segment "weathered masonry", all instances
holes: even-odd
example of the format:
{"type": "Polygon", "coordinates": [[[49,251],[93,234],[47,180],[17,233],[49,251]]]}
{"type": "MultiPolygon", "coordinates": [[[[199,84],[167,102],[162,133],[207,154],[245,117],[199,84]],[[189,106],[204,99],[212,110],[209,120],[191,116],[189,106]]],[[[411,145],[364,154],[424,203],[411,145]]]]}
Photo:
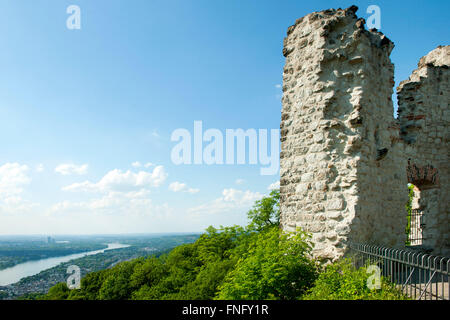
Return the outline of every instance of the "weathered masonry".
{"type": "Polygon", "coordinates": [[[419,224],[421,236],[419,247],[432,250],[434,254],[448,255],[450,251],[449,236],[449,135],[448,126],[450,118],[449,99],[449,80],[450,46],[438,47],[420,60],[417,70],[397,88],[399,109],[397,120],[393,115],[394,66],[389,58],[394,45],[386,36],[374,29],[366,30],[364,20],[356,16],[357,7],[353,6],[347,9],[328,10],[312,13],[298,20],[288,29],[283,51],[286,61],[283,76],[280,167],[281,223],[284,230],[293,231],[300,227],[312,233],[315,246],[314,253],[321,260],[332,261],[344,255],[349,242],[381,245],[397,248],[405,247],[407,221],[405,205],[408,199],[408,182],[416,186],[413,210],[420,213],[419,220],[411,222],[414,228],[419,224]]]}

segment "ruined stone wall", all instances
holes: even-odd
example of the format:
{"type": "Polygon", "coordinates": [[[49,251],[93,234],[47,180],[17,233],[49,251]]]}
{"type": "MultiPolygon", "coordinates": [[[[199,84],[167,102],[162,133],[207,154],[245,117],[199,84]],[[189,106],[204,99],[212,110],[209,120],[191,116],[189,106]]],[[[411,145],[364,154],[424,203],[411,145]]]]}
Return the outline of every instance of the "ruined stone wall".
{"type": "Polygon", "coordinates": [[[353,6],[347,9],[329,10],[310,14],[296,21],[295,25],[291,26],[285,39],[283,53],[286,58],[283,76],[283,88],[281,130],[280,194],[281,224],[284,230],[293,231],[299,227],[311,232],[315,246],[314,255],[323,260],[332,261],[344,255],[348,242],[359,242],[398,247],[403,246],[405,241],[407,186],[407,160],[404,141],[399,131],[400,123],[393,118],[393,106],[392,101],[394,68],[389,58],[394,44],[380,32],[365,29],[363,19],[358,19],[355,13],[357,8],[353,6]]]}
{"type": "Polygon", "coordinates": [[[402,138],[405,142],[404,154],[408,161],[407,171],[408,181],[416,186],[415,192],[417,199],[414,208],[420,211],[423,216],[421,220],[423,241],[422,246],[427,249],[432,249],[435,254],[450,255],[449,228],[450,199],[449,192],[449,147],[450,133],[448,129],[450,118],[449,98],[450,94],[449,70],[450,60],[450,46],[444,46],[434,50],[420,60],[417,68],[412,74],[408,80],[401,82],[397,90],[398,95],[400,132],[402,138]]]}

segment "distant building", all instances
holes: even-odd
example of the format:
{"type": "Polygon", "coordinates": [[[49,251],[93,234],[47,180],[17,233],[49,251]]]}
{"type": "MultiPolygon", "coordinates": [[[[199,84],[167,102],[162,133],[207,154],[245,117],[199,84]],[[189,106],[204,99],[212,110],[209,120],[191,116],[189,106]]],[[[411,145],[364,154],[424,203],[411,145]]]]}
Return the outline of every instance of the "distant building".
{"type": "Polygon", "coordinates": [[[48,236],[47,239],[47,243],[50,244],[55,243],[55,239],[54,239],[50,236],[48,236]]]}

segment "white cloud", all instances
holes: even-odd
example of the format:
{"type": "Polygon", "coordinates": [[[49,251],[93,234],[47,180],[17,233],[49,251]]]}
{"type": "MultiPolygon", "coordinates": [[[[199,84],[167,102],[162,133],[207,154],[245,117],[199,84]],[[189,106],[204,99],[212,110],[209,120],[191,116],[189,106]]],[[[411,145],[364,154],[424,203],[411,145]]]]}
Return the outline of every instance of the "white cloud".
{"type": "Polygon", "coordinates": [[[88,165],[86,164],[81,165],[69,164],[61,164],[55,168],[55,172],[59,173],[63,175],[72,175],[74,174],[79,175],[83,175],[87,173],[88,169],[88,165]]]}
{"type": "Polygon", "coordinates": [[[168,175],[164,170],[163,166],[157,166],[151,172],[143,171],[134,172],[115,169],[108,172],[97,182],[86,181],[70,185],[63,188],[66,191],[79,191],[90,192],[94,194],[93,198],[79,202],[63,201],[56,204],[47,212],[50,216],[73,215],[81,215],[85,216],[90,214],[97,217],[103,216],[114,217],[118,219],[123,216],[130,218],[148,217],[165,219],[172,214],[172,209],[167,204],[157,205],[150,199],[151,187],[158,187],[164,183],[168,175]]]}
{"type": "Polygon", "coordinates": [[[268,190],[279,189],[280,187],[280,181],[277,181],[269,185],[268,190]]]}
{"type": "Polygon", "coordinates": [[[169,190],[170,190],[174,192],[185,192],[193,194],[197,193],[201,190],[193,188],[188,188],[186,184],[185,183],[175,182],[174,182],[169,185],[169,190]]]}
{"type": "Polygon", "coordinates": [[[38,205],[25,200],[21,197],[25,187],[31,183],[31,179],[27,174],[29,167],[25,165],[21,165],[17,163],[7,163],[0,167],[0,213],[16,213],[30,210],[33,207],[38,205]]]}
{"type": "Polygon", "coordinates": [[[38,164],[37,166],[36,164],[35,171],[39,173],[40,173],[44,171],[44,165],[42,164],[38,164]]]}
{"type": "Polygon", "coordinates": [[[245,180],[243,179],[238,179],[234,182],[238,185],[241,185],[245,183],[245,180]]]}
{"type": "Polygon", "coordinates": [[[174,182],[169,185],[169,190],[176,192],[177,192],[181,191],[187,187],[186,184],[178,182],[174,182]]]}
{"type": "Polygon", "coordinates": [[[163,218],[173,214],[172,210],[167,204],[159,205],[155,205],[149,197],[150,192],[144,188],[140,190],[127,192],[115,191],[110,191],[101,197],[85,201],[80,202],[62,201],[52,206],[49,212],[52,215],[58,214],[57,215],[73,213],[99,215],[104,215],[102,214],[119,216],[124,214],[128,216],[147,216],[163,218]]]}
{"type": "Polygon", "coordinates": [[[89,181],[86,180],[86,181],[79,183],[74,183],[68,186],[63,187],[62,190],[65,191],[76,191],[93,192],[100,191],[98,185],[89,181]]]}
{"type": "Polygon", "coordinates": [[[137,161],[135,162],[133,162],[132,165],[133,167],[138,168],[143,167],[148,168],[154,166],[156,165],[150,162],[148,162],[144,164],[140,163],[142,162],[137,161]]]}
{"type": "Polygon", "coordinates": [[[85,210],[86,208],[85,204],[83,203],[78,203],[65,200],[55,204],[50,208],[50,212],[52,213],[56,213],[65,212],[71,211],[75,209],[80,209],[85,210]]]}
{"type": "Polygon", "coordinates": [[[0,167],[0,197],[4,198],[17,195],[23,192],[23,187],[31,183],[31,178],[27,174],[29,168],[25,165],[21,165],[17,163],[7,163],[0,167]]]}
{"type": "Polygon", "coordinates": [[[143,166],[142,165],[139,161],[138,161],[132,163],[132,167],[138,168],[143,166]]]}
{"type": "Polygon", "coordinates": [[[153,137],[160,138],[160,136],[156,129],[154,129],[151,134],[153,137]]]}
{"type": "Polygon", "coordinates": [[[164,183],[168,175],[165,171],[163,166],[156,166],[152,172],[142,171],[136,172],[136,173],[129,170],[124,172],[118,169],[111,170],[99,181],[96,184],[89,181],[85,181],[80,183],[75,183],[65,187],[61,190],[68,191],[102,192],[115,191],[124,191],[139,188],[159,187],[164,183]]]}
{"type": "Polygon", "coordinates": [[[224,189],[221,197],[209,202],[199,206],[188,209],[187,211],[192,217],[196,217],[204,215],[220,214],[224,214],[233,212],[237,212],[250,209],[253,205],[255,201],[260,199],[264,196],[258,192],[253,192],[249,190],[244,191],[231,188],[227,189],[224,189]]]}
{"type": "Polygon", "coordinates": [[[282,89],[282,85],[280,84],[276,84],[275,87],[276,88],[280,89],[281,87],[282,89]]]}
{"type": "Polygon", "coordinates": [[[199,192],[201,190],[197,188],[188,188],[186,192],[190,193],[191,194],[195,194],[199,192]]]}
{"type": "Polygon", "coordinates": [[[236,190],[238,189],[229,188],[231,189],[224,189],[222,193],[223,195],[223,200],[226,202],[232,202],[241,205],[253,204],[254,201],[262,197],[261,193],[256,192],[252,192],[248,190],[246,191],[236,190]]]}

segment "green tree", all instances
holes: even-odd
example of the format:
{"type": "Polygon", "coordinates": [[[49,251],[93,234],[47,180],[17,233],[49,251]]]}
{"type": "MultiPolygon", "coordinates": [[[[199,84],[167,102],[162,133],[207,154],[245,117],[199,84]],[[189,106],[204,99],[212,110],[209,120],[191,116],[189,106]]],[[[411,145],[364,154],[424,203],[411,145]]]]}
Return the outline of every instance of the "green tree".
{"type": "Polygon", "coordinates": [[[157,284],[164,278],[168,275],[168,271],[166,265],[159,259],[155,257],[150,257],[146,259],[141,259],[140,263],[137,263],[132,274],[130,278],[130,285],[133,290],[137,290],[145,285],[149,286],[153,286],[157,284]]]}
{"type": "Polygon", "coordinates": [[[248,253],[239,260],[235,268],[227,276],[224,282],[220,287],[217,299],[248,299],[252,300],[265,299],[298,299],[313,283],[316,277],[317,269],[315,262],[308,258],[312,248],[307,235],[300,231],[294,234],[287,234],[280,231],[276,225],[262,232],[258,233],[248,249],[248,253]]]}
{"type": "Polygon", "coordinates": [[[232,251],[236,247],[239,238],[245,237],[245,229],[239,226],[227,227],[221,227],[219,230],[211,226],[206,229],[206,233],[200,236],[200,238],[196,241],[194,245],[198,253],[198,257],[203,264],[220,260],[227,259],[232,251]]]}
{"type": "Polygon", "coordinates": [[[136,265],[142,262],[138,259],[133,261],[122,262],[114,267],[109,271],[107,276],[102,284],[98,294],[98,299],[103,300],[123,300],[131,298],[132,290],[130,283],[130,279],[136,265]]]}
{"type": "Polygon", "coordinates": [[[279,208],[280,192],[277,188],[271,191],[270,195],[261,199],[256,201],[252,209],[247,213],[250,223],[247,229],[253,230],[260,231],[268,227],[274,226],[278,226],[280,222],[280,212],[279,208]]]}
{"type": "Polygon", "coordinates": [[[70,294],[70,290],[65,282],[61,282],[52,287],[49,291],[45,298],[48,300],[66,300],[70,294]]]}
{"type": "Polygon", "coordinates": [[[106,270],[102,270],[97,272],[93,272],[88,274],[81,279],[81,288],[79,289],[71,290],[68,300],[95,300],[99,299],[99,292],[105,280],[110,272],[110,268],[106,270]]]}
{"type": "Polygon", "coordinates": [[[0,300],[7,298],[9,296],[7,292],[2,290],[0,290],[0,300]]]}
{"type": "Polygon", "coordinates": [[[226,259],[224,260],[211,262],[205,265],[197,275],[194,281],[188,283],[182,287],[176,297],[177,299],[186,300],[212,300],[215,296],[218,290],[218,287],[222,284],[225,277],[229,271],[233,269],[235,265],[235,261],[231,259],[226,259]]]}

